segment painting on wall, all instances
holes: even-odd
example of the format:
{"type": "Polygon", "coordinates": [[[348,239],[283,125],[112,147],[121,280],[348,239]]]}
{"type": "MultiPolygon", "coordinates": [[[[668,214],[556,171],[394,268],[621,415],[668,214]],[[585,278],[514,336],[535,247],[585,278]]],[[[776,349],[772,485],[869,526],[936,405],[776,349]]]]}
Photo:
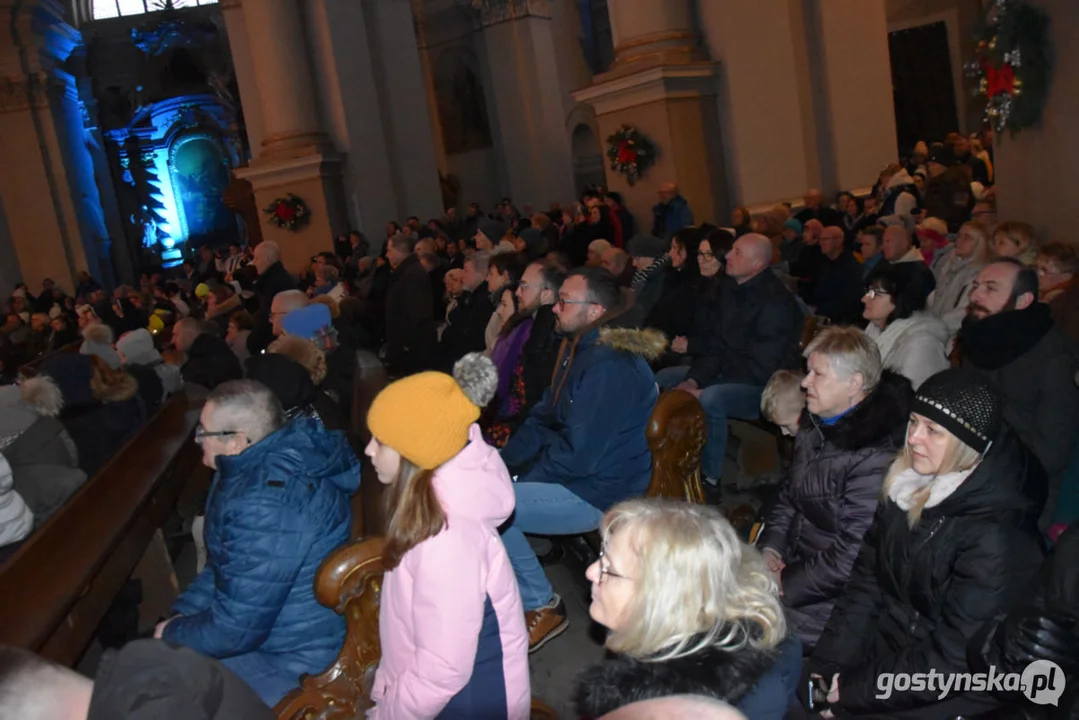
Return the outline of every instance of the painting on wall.
{"type": "Polygon", "coordinates": [[[470,49],[458,47],[445,51],[440,55],[436,64],[435,90],[439,117],[446,155],[454,155],[492,146],[492,140],[485,95],[475,56],[470,49]]]}
{"type": "Polygon", "coordinates": [[[223,197],[230,180],[230,166],[227,156],[217,141],[207,134],[182,136],[174,143],[170,165],[174,188],[179,200],[188,231],[189,242],[196,246],[208,243],[216,245],[237,238],[235,215],[224,204],[223,197]]]}

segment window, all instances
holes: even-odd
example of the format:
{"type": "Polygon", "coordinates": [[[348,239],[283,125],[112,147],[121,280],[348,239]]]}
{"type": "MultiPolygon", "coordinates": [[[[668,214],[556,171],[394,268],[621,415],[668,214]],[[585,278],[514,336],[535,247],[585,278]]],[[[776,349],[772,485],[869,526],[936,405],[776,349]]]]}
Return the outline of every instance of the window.
{"type": "MultiPolygon", "coordinates": [[[[92,16],[94,20],[126,16],[138,15],[161,10],[164,5],[163,0],[92,0],[92,16]]],[[[219,0],[173,0],[172,4],[176,9],[217,4],[219,0]]]]}

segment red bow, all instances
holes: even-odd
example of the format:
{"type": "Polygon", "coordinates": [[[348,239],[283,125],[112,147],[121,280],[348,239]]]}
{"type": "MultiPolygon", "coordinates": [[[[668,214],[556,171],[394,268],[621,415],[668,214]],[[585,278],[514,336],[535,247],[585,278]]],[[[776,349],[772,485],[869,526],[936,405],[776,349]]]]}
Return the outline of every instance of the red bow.
{"type": "Polygon", "coordinates": [[[617,154],[617,162],[621,164],[630,164],[636,162],[638,154],[630,145],[628,141],[621,141],[619,144],[617,154]]]}
{"type": "Polygon", "coordinates": [[[276,207],[274,211],[275,216],[279,219],[287,222],[296,218],[296,210],[290,206],[280,202],[276,207]]]}
{"type": "Polygon", "coordinates": [[[1013,67],[1009,64],[1004,64],[998,68],[985,64],[984,66],[987,83],[987,89],[986,93],[988,97],[994,97],[998,95],[1005,94],[1011,95],[1014,91],[1015,77],[1015,72],[1013,67]]]}

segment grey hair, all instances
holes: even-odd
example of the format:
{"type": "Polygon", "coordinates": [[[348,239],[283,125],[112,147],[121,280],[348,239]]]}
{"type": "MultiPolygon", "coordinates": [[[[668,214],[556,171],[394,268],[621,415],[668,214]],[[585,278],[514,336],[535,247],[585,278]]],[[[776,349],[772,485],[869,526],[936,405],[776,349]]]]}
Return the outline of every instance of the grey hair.
{"type": "Polygon", "coordinates": [[[329,265],[322,265],[316,272],[316,277],[321,278],[323,282],[331,283],[335,283],[339,282],[340,274],[335,266],[329,265]]]}
{"type": "Polygon", "coordinates": [[[279,429],[284,425],[284,413],[280,404],[273,392],[263,384],[253,380],[235,380],[223,383],[213,390],[206,399],[206,405],[212,404],[214,416],[231,430],[244,433],[251,444],[255,444],[279,429]]]}
{"type": "Polygon", "coordinates": [[[832,326],[823,330],[809,343],[803,354],[807,358],[815,352],[827,357],[838,378],[847,379],[856,373],[863,377],[863,393],[868,396],[879,384],[883,370],[879,346],[861,330],[857,328],[832,326]]]}
{"type": "Polygon", "coordinates": [[[476,271],[484,275],[488,272],[492,253],[488,251],[478,251],[466,257],[465,264],[472,264],[476,271]]]}
{"type": "Polygon", "coordinates": [[[17,717],[23,720],[51,720],[64,715],[71,691],[90,681],[73,671],[50,661],[24,649],[11,646],[0,646],[0,705],[4,710],[4,717],[17,717]]]}
{"type": "Polygon", "coordinates": [[[269,240],[264,240],[255,247],[265,258],[272,263],[280,261],[280,248],[276,242],[269,240]]]}
{"type": "Polygon", "coordinates": [[[282,291],[275,294],[273,300],[279,302],[284,306],[283,311],[286,312],[306,307],[310,304],[310,300],[304,292],[299,290],[292,289],[282,291]]]}
{"type": "Polygon", "coordinates": [[[605,547],[614,533],[625,532],[637,558],[638,591],[627,608],[628,616],[624,626],[609,633],[607,648],[645,662],[662,662],[694,654],[709,646],[732,652],[749,646],[760,649],[774,648],[786,637],[787,627],[776,583],[758,550],[742,542],[734,529],[716,508],[679,501],[652,499],[629,500],[612,507],[605,516],[600,529],[605,547]]]}
{"type": "Polygon", "coordinates": [[[467,354],[455,363],[453,370],[453,377],[469,400],[478,407],[483,408],[492,400],[497,391],[498,383],[498,374],[494,363],[485,355],[473,352],[467,354]]]}

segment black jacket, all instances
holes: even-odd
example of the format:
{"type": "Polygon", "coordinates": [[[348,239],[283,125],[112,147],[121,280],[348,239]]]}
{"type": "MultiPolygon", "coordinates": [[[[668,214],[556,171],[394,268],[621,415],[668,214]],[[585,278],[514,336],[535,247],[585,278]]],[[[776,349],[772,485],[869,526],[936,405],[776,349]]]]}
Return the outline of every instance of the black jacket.
{"type": "Polygon", "coordinates": [[[275,715],[244,682],[219,662],[201,655],[187,648],[175,647],[158,640],[140,640],[128,644],[119,651],[108,651],[102,659],[95,678],[87,720],[194,720],[273,720],[275,715]]]}
{"type": "Polygon", "coordinates": [[[390,284],[385,297],[385,358],[389,372],[396,376],[403,376],[429,369],[432,365],[437,336],[433,308],[430,279],[417,257],[411,254],[393,270],[390,284]]]}
{"type": "Polygon", "coordinates": [[[1045,478],[1041,465],[1006,426],[976,469],[953,492],[934,507],[926,507],[912,530],[906,512],[889,498],[881,502],[845,590],[834,609],[808,667],[826,677],[841,672],[836,716],[885,713],[890,717],[944,718],[973,715],[998,703],[987,693],[953,693],[940,701],[939,690],[897,692],[880,700],[877,679],[881,673],[968,673],[967,645],[981,627],[999,613],[1009,611],[1026,592],[1043,555],[1035,521],[1045,497],[1045,478]]]}
{"type": "Polygon", "coordinates": [[[469,352],[483,352],[486,348],[485,332],[495,307],[484,283],[475,290],[463,292],[456,305],[449,313],[447,325],[443,331],[438,350],[438,369],[451,373],[454,363],[469,352]]]}
{"type": "Polygon", "coordinates": [[[199,385],[210,390],[227,381],[241,379],[243,374],[239,360],[229,347],[224,339],[207,334],[202,334],[195,339],[187,354],[187,359],[180,371],[185,383],[199,385]]]}
{"type": "Polygon", "coordinates": [[[718,307],[712,318],[710,327],[702,331],[699,341],[692,350],[694,359],[687,377],[696,381],[701,388],[717,382],[746,384],[764,386],[776,370],[800,366],[798,347],[802,332],[803,314],[795,299],[775,274],[767,269],[741,285],[726,276],[719,279],[718,307]]]}
{"type": "Polygon", "coordinates": [[[594,720],[630,703],[678,695],[698,695],[717,698],[735,704],[751,690],[774,665],[777,653],[748,647],[735,653],[712,648],[681,658],[664,662],[641,662],[625,656],[618,656],[588,668],[578,676],[575,703],[579,717],[594,720]]]}
{"type": "Polygon", "coordinates": [[[761,549],[771,548],[780,554],[786,565],[781,577],[788,619],[806,648],[812,648],[823,630],[834,605],[843,590],[877,507],[884,474],[904,441],[906,422],[913,393],[909,380],[886,370],[880,384],[867,398],[829,427],[807,412],[802,416],[802,427],[797,436],[789,479],[767,517],[757,544],[761,549]]]}
{"type": "Polygon", "coordinates": [[[831,260],[825,255],[819,270],[813,296],[816,308],[816,314],[827,318],[836,324],[854,324],[862,322],[862,305],[860,301],[864,293],[863,274],[863,267],[854,257],[852,253],[844,251],[835,261],[831,260]]]}
{"type": "Polygon", "coordinates": [[[258,355],[274,340],[270,315],[273,298],[277,293],[298,288],[296,280],[284,267],[281,263],[277,262],[272,265],[263,273],[259,275],[256,284],[256,295],[258,299],[258,309],[254,317],[254,324],[247,343],[248,349],[251,355],[258,355]]]}
{"type": "Polygon", "coordinates": [[[1049,496],[1043,521],[1045,527],[1055,507],[1055,499],[1074,444],[1079,436],[1079,391],[1073,382],[1079,364],[1074,343],[1054,325],[1048,307],[1042,303],[1036,303],[1026,309],[1002,313],[977,321],[965,320],[957,338],[963,365],[979,371],[1002,395],[1005,420],[1041,462],[1049,477],[1049,496]]]}

